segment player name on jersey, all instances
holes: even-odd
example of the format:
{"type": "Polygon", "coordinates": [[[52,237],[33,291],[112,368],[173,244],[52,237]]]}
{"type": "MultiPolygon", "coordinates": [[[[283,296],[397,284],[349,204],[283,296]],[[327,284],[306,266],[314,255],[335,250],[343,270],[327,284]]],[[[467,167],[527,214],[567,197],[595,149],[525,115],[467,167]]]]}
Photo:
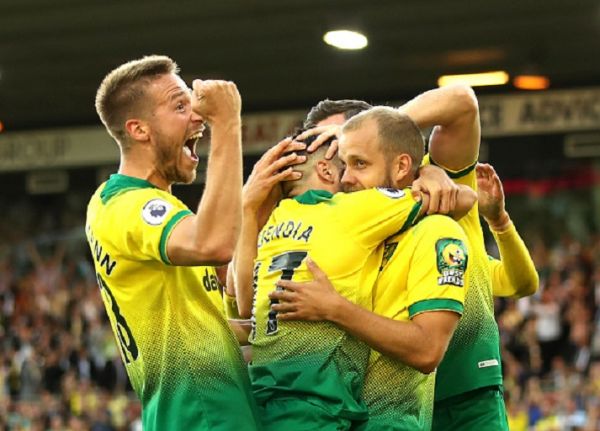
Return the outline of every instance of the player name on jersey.
{"type": "Polygon", "coordinates": [[[115,267],[116,267],[117,261],[112,259],[110,255],[106,252],[104,248],[95,237],[90,227],[88,225],[86,229],[88,241],[93,251],[93,255],[94,259],[98,262],[99,266],[105,268],[106,272],[106,275],[110,276],[115,267]]]}
{"type": "Polygon", "coordinates": [[[286,238],[290,238],[294,240],[308,242],[314,229],[312,225],[303,226],[302,222],[290,220],[273,225],[270,225],[264,228],[259,238],[258,245],[259,249],[263,245],[275,239],[286,238]]]}

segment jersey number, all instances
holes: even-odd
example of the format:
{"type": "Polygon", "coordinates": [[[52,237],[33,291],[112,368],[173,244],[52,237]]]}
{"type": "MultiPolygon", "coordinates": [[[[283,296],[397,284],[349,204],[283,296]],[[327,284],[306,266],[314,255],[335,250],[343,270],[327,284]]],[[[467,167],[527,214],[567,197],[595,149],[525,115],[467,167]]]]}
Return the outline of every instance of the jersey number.
{"type": "Polygon", "coordinates": [[[119,307],[112,293],[105,282],[99,274],[97,274],[98,282],[101,290],[110,303],[111,310],[115,319],[117,336],[122,352],[124,360],[126,364],[136,360],[138,356],[138,348],[131,331],[123,315],[121,315],[119,307]]]}
{"type": "MultiPolygon", "coordinates": [[[[295,269],[299,267],[303,260],[307,256],[307,252],[301,251],[294,252],[286,252],[273,258],[267,272],[271,273],[280,270],[282,271],[281,279],[286,280],[291,280],[293,276],[295,269]]],[[[278,329],[277,312],[270,309],[268,316],[266,334],[271,335],[277,333],[278,329]]],[[[275,300],[271,300],[271,305],[278,303],[280,301],[275,300]]],[[[275,289],[280,291],[284,289],[279,287],[275,289]]]]}

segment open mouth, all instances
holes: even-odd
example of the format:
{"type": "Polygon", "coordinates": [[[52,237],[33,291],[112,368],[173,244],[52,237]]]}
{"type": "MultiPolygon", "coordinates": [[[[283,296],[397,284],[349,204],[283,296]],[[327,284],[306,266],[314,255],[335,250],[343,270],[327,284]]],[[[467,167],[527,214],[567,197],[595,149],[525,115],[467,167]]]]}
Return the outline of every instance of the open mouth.
{"type": "Polygon", "coordinates": [[[203,128],[188,138],[185,142],[183,148],[184,153],[194,161],[198,161],[199,159],[196,153],[196,145],[203,135],[203,128]]]}

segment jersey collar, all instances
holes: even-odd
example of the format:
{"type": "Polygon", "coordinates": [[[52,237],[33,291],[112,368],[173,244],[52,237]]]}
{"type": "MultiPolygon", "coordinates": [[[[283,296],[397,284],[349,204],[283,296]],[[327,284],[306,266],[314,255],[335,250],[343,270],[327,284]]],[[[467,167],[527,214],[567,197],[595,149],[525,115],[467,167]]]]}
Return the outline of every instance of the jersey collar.
{"type": "Polygon", "coordinates": [[[333,194],[325,190],[309,190],[304,193],[300,195],[294,197],[293,199],[302,204],[314,205],[323,202],[329,201],[333,196],[333,194]]]}
{"type": "Polygon", "coordinates": [[[113,197],[123,192],[134,189],[147,188],[158,188],[146,180],[120,174],[112,174],[109,178],[100,194],[101,199],[103,204],[105,204],[113,197]]]}

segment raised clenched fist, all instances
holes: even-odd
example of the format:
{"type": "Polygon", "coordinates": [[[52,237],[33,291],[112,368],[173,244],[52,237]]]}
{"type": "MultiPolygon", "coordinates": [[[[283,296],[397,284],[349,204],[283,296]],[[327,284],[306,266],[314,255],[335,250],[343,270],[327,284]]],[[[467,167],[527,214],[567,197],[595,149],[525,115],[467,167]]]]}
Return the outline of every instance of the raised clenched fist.
{"type": "Polygon", "coordinates": [[[235,84],[231,81],[211,80],[200,80],[198,79],[193,81],[192,104],[192,108],[195,112],[203,117],[209,124],[213,125],[220,122],[228,122],[232,120],[239,121],[241,113],[241,97],[235,84]]]}

